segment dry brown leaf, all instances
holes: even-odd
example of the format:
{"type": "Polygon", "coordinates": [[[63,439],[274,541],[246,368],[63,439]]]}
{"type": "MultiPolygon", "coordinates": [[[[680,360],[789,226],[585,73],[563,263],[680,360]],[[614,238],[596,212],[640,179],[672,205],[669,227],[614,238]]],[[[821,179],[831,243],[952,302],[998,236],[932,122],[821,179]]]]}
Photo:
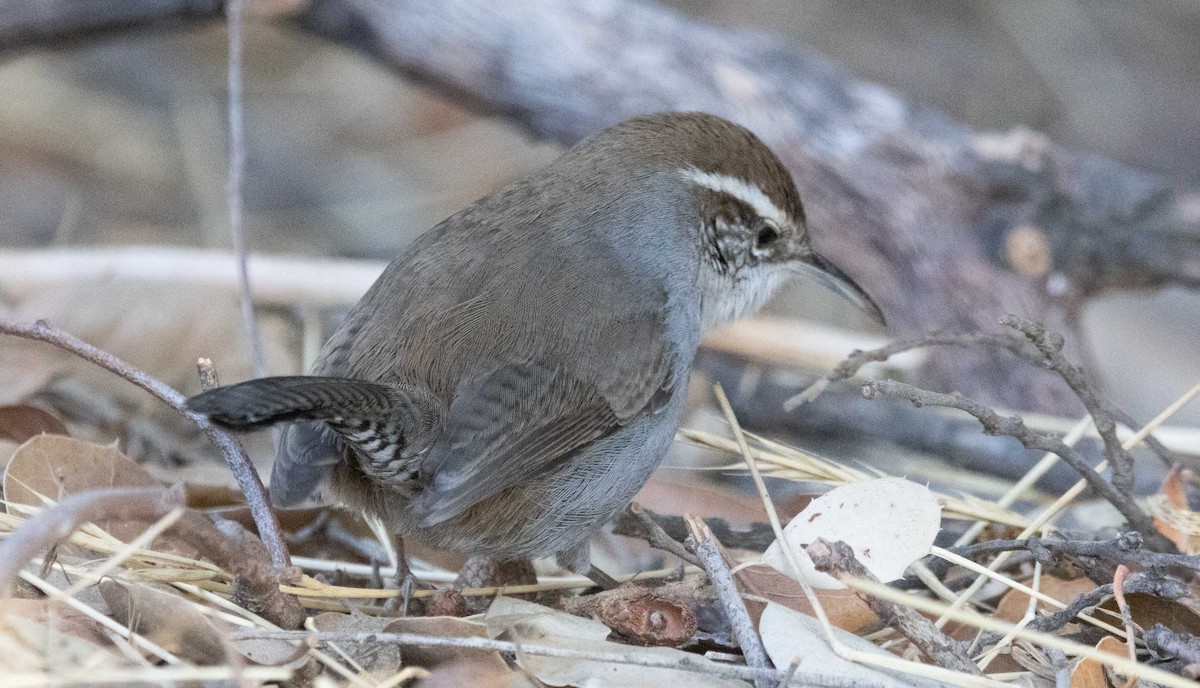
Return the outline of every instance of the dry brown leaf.
{"type": "MultiPolygon", "coordinates": [[[[404,646],[401,650],[404,666],[418,666],[429,669],[465,662],[487,670],[491,674],[503,676],[508,667],[498,652],[465,648],[404,646]]],[[[484,623],[453,617],[404,617],[394,619],[384,628],[384,632],[411,633],[442,637],[473,638],[488,638],[487,627],[484,623]]]]}
{"type": "MultiPolygon", "coordinates": [[[[40,495],[57,501],[63,496],[97,488],[120,487],[156,487],[160,485],[146,471],[114,447],[101,445],[64,436],[40,435],[27,441],[19,447],[9,463],[4,475],[4,493],[9,501],[32,506],[43,506],[40,495]]],[[[134,537],[146,527],[142,524],[131,524],[123,530],[118,523],[113,525],[115,530],[108,531],[115,535],[119,531],[134,537]]]]}
{"type": "MultiPolygon", "coordinates": [[[[1109,670],[1097,660],[1088,658],[1081,658],[1072,669],[1070,679],[1070,688],[1114,688],[1109,679],[1109,670]]],[[[1129,657],[1128,645],[1112,636],[1106,636],[1094,647],[1098,650],[1122,657],[1129,657]]]]}
{"type": "MultiPolygon", "coordinates": [[[[380,680],[398,670],[401,664],[401,647],[391,643],[347,643],[338,645],[361,666],[370,671],[380,680]]],[[[315,630],[323,632],[383,632],[393,620],[389,618],[368,616],[359,612],[350,613],[326,612],[311,619],[311,625],[315,630]]]]}
{"type": "Polygon", "coordinates": [[[1200,493],[1200,480],[1194,472],[1177,464],[1171,470],[1164,479],[1159,491],[1151,500],[1154,513],[1155,526],[1161,534],[1169,539],[1185,554],[1192,555],[1200,553],[1200,532],[1196,532],[1200,517],[1190,505],[1189,495],[1200,493]]]}
{"type": "Polygon", "coordinates": [[[533,603],[506,597],[499,597],[492,604],[485,617],[489,635],[519,642],[534,643],[569,649],[623,654],[633,657],[675,662],[686,660],[700,672],[639,666],[629,664],[539,656],[528,653],[518,656],[517,661],[522,668],[546,684],[557,686],[575,686],[586,685],[592,688],[662,688],[666,686],[689,686],[697,688],[745,688],[745,682],[718,678],[701,673],[710,660],[672,648],[629,646],[606,641],[611,629],[596,621],[582,618],[533,603]]]}
{"type": "Polygon", "coordinates": [[[9,599],[1,611],[3,624],[0,628],[0,676],[20,672],[44,672],[46,668],[46,658],[52,657],[56,666],[78,667],[85,666],[98,671],[121,664],[118,654],[105,651],[105,646],[97,643],[79,633],[74,632],[78,627],[68,626],[69,632],[59,628],[53,617],[59,613],[58,609],[47,610],[46,622],[38,621],[24,613],[31,609],[18,609],[18,613],[7,614],[9,599]]]}
{"type": "Polygon", "coordinates": [[[22,404],[0,406],[0,439],[20,444],[32,438],[42,434],[65,435],[69,434],[64,424],[57,418],[45,410],[33,406],[22,404]]]}
{"type": "MultiPolygon", "coordinates": [[[[1125,597],[1134,623],[1141,628],[1149,628],[1157,624],[1162,624],[1178,632],[1185,632],[1192,635],[1200,635],[1200,613],[1198,613],[1195,598],[1187,597],[1176,600],[1169,600],[1153,595],[1142,593],[1126,593],[1125,597]]],[[[1116,612],[1118,608],[1114,600],[1110,600],[1100,607],[1116,612]]]]}
{"type": "MultiPolygon", "coordinates": [[[[1069,604],[1082,595],[1095,589],[1098,585],[1086,578],[1079,578],[1068,580],[1043,575],[1039,583],[1039,590],[1044,594],[1065,604],[1069,604]]],[[[1020,590],[1010,589],[1003,596],[997,606],[995,618],[1015,624],[1023,618],[1029,606],[1029,596],[1020,590]]],[[[1059,611],[1058,607],[1052,607],[1045,602],[1038,602],[1038,611],[1042,613],[1059,611]]],[[[1032,579],[1021,581],[1026,585],[1032,587],[1033,583],[1032,579]]]]}
{"type": "Polygon", "coordinates": [[[114,619],[180,657],[201,665],[219,665],[225,662],[226,654],[220,631],[190,603],[168,588],[163,589],[146,584],[105,579],[98,586],[114,619]]]}
{"type": "MultiPolygon", "coordinates": [[[[773,602],[811,617],[815,613],[798,583],[776,570],[764,564],[755,564],[741,569],[734,575],[739,587],[747,597],[746,606],[756,626],[767,602],[773,602]]],[[[851,590],[817,589],[815,592],[833,625],[849,632],[858,632],[864,629],[877,627],[881,622],[871,609],[851,590]]]]}
{"type": "Polygon", "coordinates": [[[5,471],[12,456],[16,451],[20,444],[4,440],[0,440],[0,471],[5,471]]]}
{"type": "MultiPolygon", "coordinates": [[[[144,469],[115,448],[59,435],[39,435],[22,444],[13,455],[5,471],[3,487],[9,513],[15,513],[13,505],[44,506],[41,495],[56,501],[64,496],[94,489],[116,487],[157,487],[161,486],[144,469]]],[[[129,542],[145,531],[149,524],[112,519],[102,519],[95,524],[123,542],[129,542]]],[[[186,556],[196,556],[194,547],[168,534],[157,538],[154,549],[186,556]]],[[[84,550],[73,545],[64,545],[64,551],[79,552],[84,550]]],[[[204,518],[197,515],[187,514],[185,518],[204,518]]]]}

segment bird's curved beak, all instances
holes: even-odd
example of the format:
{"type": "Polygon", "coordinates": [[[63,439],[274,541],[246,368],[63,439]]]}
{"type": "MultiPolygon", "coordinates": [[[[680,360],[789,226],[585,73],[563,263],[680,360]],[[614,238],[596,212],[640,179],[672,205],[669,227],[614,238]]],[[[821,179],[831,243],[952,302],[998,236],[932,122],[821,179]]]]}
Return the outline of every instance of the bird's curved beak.
{"type": "Polygon", "coordinates": [[[851,278],[832,262],[814,251],[812,251],[792,263],[801,274],[814,279],[818,283],[843,297],[870,316],[881,325],[887,325],[882,312],[870,296],[851,278]]]}

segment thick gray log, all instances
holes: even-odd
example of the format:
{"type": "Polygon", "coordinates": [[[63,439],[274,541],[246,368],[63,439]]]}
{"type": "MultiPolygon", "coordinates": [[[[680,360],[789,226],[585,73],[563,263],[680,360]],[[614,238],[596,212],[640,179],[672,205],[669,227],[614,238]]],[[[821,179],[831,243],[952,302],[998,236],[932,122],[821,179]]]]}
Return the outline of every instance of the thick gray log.
{"type": "MultiPolygon", "coordinates": [[[[433,4],[411,0],[320,0],[303,20],[308,28],[353,43],[374,56],[480,107],[522,123],[537,137],[570,143],[602,127],[643,111],[700,109],[734,119],[754,130],[779,153],[796,177],[821,249],[851,273],[881,303],[894,333],[903,336],[934,330],[996,329],[997,319],[1010,312],[1046,322],[1052,329],[1072,331],[1069,306],[1102,289],[1150,286],[1167,282],[1200,283],[1200,252],[1193,232],[1200,223],[1197,198],[1175,193],[1159,179],[1095,157],[1072,155],[1032,132],[980,136],[937,112],[908,104],[884,88],[859,81],[810,50],[756,34],[707,27],[655,6],[617,0],[450,0],[433,4]]],[[[1054,377],[990,351],[943,351],[932,358],[926,386],[964,391],[1010,407],[1073,412],[1080,407],[1054,377]]]]}
{"type": "MultiPolygon", "coordinates": [[[[709,27],[658,7],[619,0],[313,0],[296,20],[306,29],[354,46],[485,111],[502,114],[526,126],[534,136],[568,143],[636,113],[671,109],[706,110],[746,124],[778,151],[797,179],[820,248],[850,272],[881,303],[895,335],[908,336],[932,330],[994,329],[1000,316],[1011,313],[1046,322],[1052,330],[1073,332],[1074,314],[1084,298],[1104,290],[1200,284],[1200,195],[1172,190],[1162,179],[1102,159],[1063,150],[1036,133],[977,134],[933,110],[913,106],[882,87],[861,82],[810,50],[757,34],[709,27]]],[[[924,386],[962,392],[1009,407],[1070,413],[1080,408],[1055,377],[991,351],[944,350],[931,357],[924,386]]],[[[128,0],[104,10],[76,0],[0,0],[0,47],[52,40],[118,23],[216,11],[215,3],[199,0],[128,0]]]]}

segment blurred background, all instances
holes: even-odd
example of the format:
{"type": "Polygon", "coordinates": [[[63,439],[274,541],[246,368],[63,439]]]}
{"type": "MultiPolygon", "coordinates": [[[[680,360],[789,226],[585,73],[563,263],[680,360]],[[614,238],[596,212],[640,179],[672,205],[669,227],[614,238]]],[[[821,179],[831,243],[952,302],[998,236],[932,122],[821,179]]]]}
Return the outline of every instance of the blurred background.
{"type": "MultiPolygon", "coordinates": [[[[756,29],[811,45],[864,79],[878,82],[910,100],[937,108],[979,130],[1035,129],[1072,148],[1091,150],[1170,177],[1184,186],[1200,184],[1200,3],[1183,0],[1116,1],[966,2],[955,0],[753,0],[744,2],[671,0],[674,9],[721,26],[756,29]]],[[[0,248],[160,245],[226,250],[230,247],[226,210],[225,28],[220,22],[166,24],[111,33],[46,49],[11,50],[0,55],[0,248]]],[[[246,234],[257,252],[386,259],[450,212],[555,157],[557,149],[533,142],[506,121],[481,118],[355,54],[280,24],[250,17],[246,37],[246,234]]],[[[196,391],[191,362],[198,355],[212,356],[229,382],[250,375],[234,299],[213,297],[186,283],[149,292],[135,284],[102,277],[37,291],[0,292],[0,311],[24,318],[45,317],[190,391],[196,391]]],[[[1111,395],[1137,417],[1149,418],[1196,380],[1200,359],[1194,331],[1200,316],[1200,294],[1170,290],[1100,299],[1086,310],[1085,327],[1095,359],[1111,395]]],[[[5,377],[0,402],[18,399],[58,374],[21,343],[0,345],[5,377]]],[[[271,370],[284,374],[301,370],[306,333],[286,314],[263,313],[271,370]]],[[[866,327],[832,298],[799,285],[778,297],[772,311],[842,326],[866,327]]],[[[1181,413],[1177,422],[1200,422],[1200,409],[1181,413]]],[[[132,400],[150,414],[153,402],[132,400]]]]}

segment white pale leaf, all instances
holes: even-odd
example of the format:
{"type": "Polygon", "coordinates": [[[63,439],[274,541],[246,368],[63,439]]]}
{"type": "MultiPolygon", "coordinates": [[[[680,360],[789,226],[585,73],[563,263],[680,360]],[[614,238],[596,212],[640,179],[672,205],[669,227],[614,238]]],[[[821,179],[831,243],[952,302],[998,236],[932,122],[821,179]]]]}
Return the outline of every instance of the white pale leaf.
{"type": "MultiPolygon", "coordinates": [[[[771,601],[767,604],[759,623],[759,630],[766,652],[776,667],[788,667],[797,656],[802,660],[801,671],[836,677],[848,684],[878,685],[919,688],[950,688],[947,684],[897,672],[887,671],[851,662],[842,658],[832,650],[816,619],[771,601]]],[[[895,657],[864,639],[835,627],[834,631],[839,643],[861,652],[895,657]]]]}
{"type": "MultiPolygon", "coordinates": [[[[925,486],[900,478],[888,477],[840,486],[814,500],[784,528],[785,540],[795,553],[801,567],[800,575],[816,588],[839,589],[845,587],[832,577],[816,571],[803,548],[820,538],[831,542],[843,541],[850,545],[859,561],[883,583],[899,579],[911,563],[928,554],[940,527],[941,509],[935,497],[925,486]]],[[[797,578],[780,543],[776,541],[764,553],[763,562],[790,577],[797,578]]]]}

